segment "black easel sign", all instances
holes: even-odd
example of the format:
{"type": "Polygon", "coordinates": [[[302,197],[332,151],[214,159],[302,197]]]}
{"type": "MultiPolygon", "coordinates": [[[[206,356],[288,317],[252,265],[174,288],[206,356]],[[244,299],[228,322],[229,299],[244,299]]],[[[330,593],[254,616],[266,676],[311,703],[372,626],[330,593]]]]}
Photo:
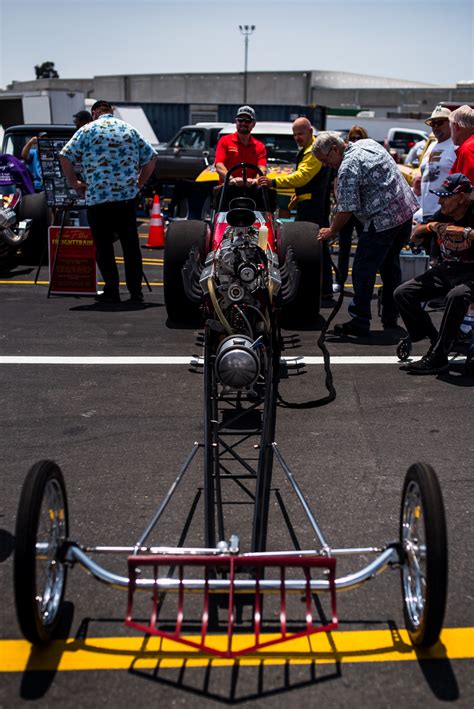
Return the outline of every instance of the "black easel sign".
{"type": "MultiPolygon", "coordinates": [[[[62,172],[59,157],[60,152],[69,139],[65,138],[38,137],[38,152],[41,165],[43,184],[46,196],[48,206],[59,208],[63,207],[72,208],[81,208],[85,207],[85,200],[79,196],[75,190],[70,187],[62,172]]],[[[81,165],[75,165],[74,167],[77,174],[80,175],[81,165]]]]}

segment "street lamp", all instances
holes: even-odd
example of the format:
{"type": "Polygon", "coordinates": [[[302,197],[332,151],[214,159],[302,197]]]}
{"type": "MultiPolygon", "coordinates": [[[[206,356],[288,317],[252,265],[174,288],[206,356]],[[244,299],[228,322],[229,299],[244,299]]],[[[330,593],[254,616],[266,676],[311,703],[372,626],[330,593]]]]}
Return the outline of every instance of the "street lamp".
{"type": "Polygon", "coordinates": [[[253,33],[256,28],[256,25],[239,25],[239,29],[241,33],[245,39],[245,49],[244,72],[244,90],[243,101],[245,105],[247,101],[247,75],[248,53],[248,46],[249,36],[253,33]]]}

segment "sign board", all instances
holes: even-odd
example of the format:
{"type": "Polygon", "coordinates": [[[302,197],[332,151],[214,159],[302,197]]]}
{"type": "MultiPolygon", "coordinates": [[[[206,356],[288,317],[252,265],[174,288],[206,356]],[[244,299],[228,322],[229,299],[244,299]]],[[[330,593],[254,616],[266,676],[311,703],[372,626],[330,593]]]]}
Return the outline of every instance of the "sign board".
{"type": "MultiPolygon", "coordinates": [[[[38,137],[38,150],[47,202],[49,207],[57,207],[80,208],[85,207],[85,200],[79,196],[75,190],[71,188],[63,174],[59,158],[59,154],[64,145],[68,142],[69,138],[38,137]]],[[[76,174],[80,175],[81,168],[79,164],[74,166],[76,174]]]]}
{"type": "Polygon", "coordinates": [[[61,227],[53,226],[49,228],[49,258],[50,294],[96,294],[97,279],[96,270],[95,245],[89,227],[64,227],[60,243],[59,251],[53,279],[52,274],[61,227]]]}

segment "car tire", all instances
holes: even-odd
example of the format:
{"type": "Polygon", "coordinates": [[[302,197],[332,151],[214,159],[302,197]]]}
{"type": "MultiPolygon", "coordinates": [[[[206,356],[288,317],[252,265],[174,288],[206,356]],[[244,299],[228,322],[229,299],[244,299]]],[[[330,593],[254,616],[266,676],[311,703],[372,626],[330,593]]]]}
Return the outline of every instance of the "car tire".
{"type": "Polygon", "coordinates": [[[45,192],[25,195],[20,202],[18,212],[18,217],[19,221],[26,219],[32,219],[32,223],[29,236],[21,245],[22,260],[27,263],[38,263],[41,258],[45,254],[48,241],[48,228],[51,222],[51,215],[47,205],[45,192]]]}
{"type": "Polygon", "coordinates": [[[292,246],[300,274],[300,279],[297,293],[294,299],[283,308],[282,319],[284,325],[293,326],[299,325],[312,326],[317,322],[319,315],[321,295],[322,263],[322,249],[321,244],[316,238],[316,224],[302,221],[285,223],[281,225],[278,242],[278,250],[280,265],[284,263],[288,247],[292,246]]]}
{"type": "Polygon", "coordinates": [[[67,566],[61,558],[61,550],[68,537],[68,510],[66,490],[62,473],[58,465],[52,461],[44,460],[33,465],[24,481],[17,512],[15,534],[15,546],[13,570],[15,603],[18,622],[24,637],[32,643],[40,645],[47,643],[54,638],[61,619],[67,576],[67,566]]]}
{"type": "Polygon", "coordinates": [[[187,260],[192,247],[196,246],[203,262],[207,252],[208,227],[206,223],[194,220],[172,222],[168,227],[165,240],[163,276],[164,284],[164,298],[169,320],[174,323],[186,325],[203,323],[198,304],[191,302],[186,295],[183,283],[182,270],[187,260]]]}
{"type": "Polygon", "coordinates": [[[400,520],[400,545],[403,557],[401,568],[401,581],[404,617],[407,630],[413,644],[418,647],[427,648],[436,643],[442,628],[446,605],[448,580],[448,548],[444,504],[438,479],[432,467],[423,463],[415,463],[408,469],[403,486],[400,520]]]}

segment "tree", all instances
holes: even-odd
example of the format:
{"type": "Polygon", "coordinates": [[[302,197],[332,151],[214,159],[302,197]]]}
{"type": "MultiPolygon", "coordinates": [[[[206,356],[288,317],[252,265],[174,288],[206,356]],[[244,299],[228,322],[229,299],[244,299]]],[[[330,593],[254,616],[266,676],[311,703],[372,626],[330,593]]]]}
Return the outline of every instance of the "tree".
{"type": "Polygon", "coordinates": [[[55,68],[54,62],[47,61],[35,66],[36,79],[51,78],[59,78],[59,75],[55,68]]]}

